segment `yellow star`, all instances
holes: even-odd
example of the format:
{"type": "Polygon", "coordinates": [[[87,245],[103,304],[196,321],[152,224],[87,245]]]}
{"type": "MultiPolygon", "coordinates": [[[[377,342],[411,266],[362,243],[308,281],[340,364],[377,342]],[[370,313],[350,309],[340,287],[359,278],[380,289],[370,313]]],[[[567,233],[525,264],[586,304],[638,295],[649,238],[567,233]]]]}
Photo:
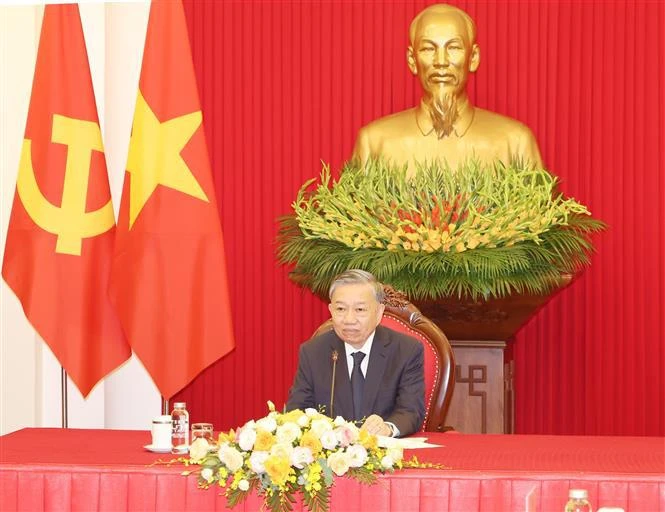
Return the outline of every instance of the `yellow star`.
{"type": "Polygon", "coordinates": [[[201,124],[202,118],[201,111],[193,112],[161,123],[139,91],[136,106],[130,143],[127,167],[131,177],[130,188],[129,229],[158,185],[165,186],[208,202],[208,198],[180,154],[182,150],[201,124]]]}

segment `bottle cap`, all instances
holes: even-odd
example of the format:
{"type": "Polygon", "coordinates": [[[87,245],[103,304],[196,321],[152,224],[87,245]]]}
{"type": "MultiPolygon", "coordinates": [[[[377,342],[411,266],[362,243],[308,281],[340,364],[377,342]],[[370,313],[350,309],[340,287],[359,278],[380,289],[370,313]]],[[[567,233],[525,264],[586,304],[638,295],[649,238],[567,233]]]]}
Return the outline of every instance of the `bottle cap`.
{"type": "Polygon", "coordinates": [[[184,402],[175,402],[174,404],[174,408],[186,408],[186,403],[184,402]]]}
{"type": "Polygon", "coordinates": [[[585,489],[570,489],[569,492],[569,498],[576,499],[587,499],[588,497],[588,491],[585,489]]]}

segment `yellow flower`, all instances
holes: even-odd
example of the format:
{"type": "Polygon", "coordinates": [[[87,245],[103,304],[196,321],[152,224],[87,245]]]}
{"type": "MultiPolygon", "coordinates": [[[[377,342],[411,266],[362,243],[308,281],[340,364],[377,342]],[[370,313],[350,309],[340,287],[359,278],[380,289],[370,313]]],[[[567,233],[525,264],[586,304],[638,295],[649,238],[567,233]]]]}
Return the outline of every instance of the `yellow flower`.
{"type": "Polygon", "coordinates": [[[277,439],[269,432],[261,428],[257,428],[256,433],[256,439],[254,445],[254,450],[261,451],[269,451],[277,439]]]}
{"type": "Polygon", "coordinates": [[[219,433],[218,438],[218,445],[221,445],[227,443],[231,443],[235,442],[236,437],[235,433],[233,429],[231,429],[228,433],[222,432],[219,433]]]}
{"type": "Polygon", "coordinates": [[[359,435],[359,440],[360,444],[368,450],[373,450],[377,449],[378,445],[378,441],[376,436],[367,432],[366,430],[360,428],[359,435]]]}
{"type": "Polygon", "coordinates": [[[455,248],[457,252],[464,252],[466,249],[464,242],[460,242],[456,244],[455,248]]]}
{"type": "Polygon", "coordinates": [[[316,457],[320,453],[322,449],[322,445],[320,441],[316,435],[313,432],[309,431],[304,433],[300,441],[300,446],[302,447],[309,448],[313,456],[316,457]]]}
{"type": "Polygon", "coordinates": [[[273,484],[280,487],[283,487],[287,481],[290,473],[292,469],[288,458],[280,456],[269,456],[265,462],[265,467],[266,471],[270,477],[273,484]]]}
{"type": "Polygon", "coordinates": [[[480,243],[480,238],[475,236],[470,239],[469,239],[467,243],[467,247],[470,249],[473,249],[477,247],[480,243]]]}
{"type": "Polygon", "coordinates": [[[402,242],[402,245],[405,250],[411,250],[412,246],[411,242],[407,241],[403,241],[405,242],[402,242]]]}
{"type": "Polygon", "coordinates": [[[289,423],[297,423],[301,416],[305,414],[302,410],[298,409],[293,410],[288,412],[281,415],[278,419],[278,423],[282,424],[289,423]]]}

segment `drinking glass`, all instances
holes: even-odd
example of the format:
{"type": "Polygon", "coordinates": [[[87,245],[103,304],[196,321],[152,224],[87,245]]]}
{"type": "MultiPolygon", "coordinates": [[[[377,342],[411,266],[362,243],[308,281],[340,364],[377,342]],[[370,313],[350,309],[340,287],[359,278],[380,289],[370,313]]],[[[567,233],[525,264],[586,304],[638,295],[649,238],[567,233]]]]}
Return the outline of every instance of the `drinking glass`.
{"type": "Polygon", "coordinates": [[[204,438],[211,447],[216,445],[213,434],[213,425],[210,423],[193,423],[191,431],[191,440],[192,444],[197,438],[204,438]]]}

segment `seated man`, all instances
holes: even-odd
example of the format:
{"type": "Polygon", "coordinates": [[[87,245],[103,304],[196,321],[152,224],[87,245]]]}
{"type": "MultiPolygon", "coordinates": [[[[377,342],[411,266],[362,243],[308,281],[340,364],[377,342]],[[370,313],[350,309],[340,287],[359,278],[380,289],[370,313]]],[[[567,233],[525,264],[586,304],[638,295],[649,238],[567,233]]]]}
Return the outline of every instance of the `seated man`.
{"type": "Polygon", "coordinates": [[[364,421],[362,427],[372,434],[391,436],[405,436],[419,430],[425,416],[424,395],[424,350],[419,341],[380,325],[384,309],[382,285],[370,273],[360,270],[347,270],[335,278],[329,292],[333,329],[301,345],[298,368],[286,407],[287,410],[325,407],[325,413],[332,417],[339,415],[347,420],[364,421]]]}
{"type": "Polygon", "coordinates": [[[530,129],[514,119],[474,106],[470,100],[466,88],[469,75],[477,70],[480,62],[480,50],[476,40],[476,26],[467,13],[456,7],[444,4],[434,4],[421,11],[412,21],[409,32],[410,44],[407,50],[407,63],[410,71],[420,79],[423,95],[421,103],[416,107],[375,120],[359,131],[353,155],[363,163],[372,158],[382,158],[396,165],[407,165],[411,173],[417,164],[438,160],[454,169],[467,160],[473,158],[484,164],[493,164],[497,159],[507,163],[514,158],[538,166],[543,166],[537,143],[530,129]]]}

